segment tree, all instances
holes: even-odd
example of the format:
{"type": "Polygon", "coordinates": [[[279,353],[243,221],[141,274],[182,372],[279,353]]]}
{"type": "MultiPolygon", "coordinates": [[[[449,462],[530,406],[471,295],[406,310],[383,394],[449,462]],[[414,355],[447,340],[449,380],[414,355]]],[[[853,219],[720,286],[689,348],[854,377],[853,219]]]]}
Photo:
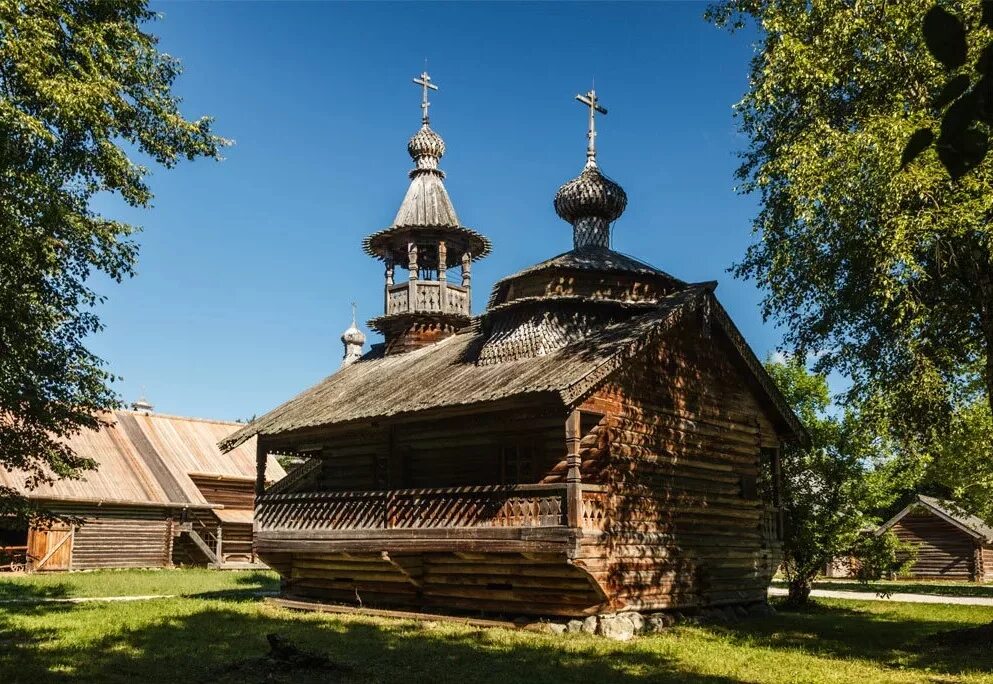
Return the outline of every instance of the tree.
{"type": "MultiPolygon", "coordinates": [[[[918,129],[909,139],[902,155],[902,166],[909,164],[933,143],[937,149],[938,158],[953,179],[958,179],[977,165],[987,156],[990,143],[990,127],[993,122],[993,42],[988,42],[979,48],[979,56],[974,65],[968,65],[969,46],[968,41],[969,27],[938,3],[932,7],[923,18],[921,27],[927,47],[933,57],[942,64],[948,73],[948,79],[934,100],[934,106],[943,111],[940,128],[937,134],[929,127],[918,129]]],[[[983,0],[979,26],[993,29],[993,0],[983,0]]]]}
{"type": "MultiPolygon", "coordinates": [[[[132,275],[137,249],[130,237],[137,227],[94,213],[89,202],[98,193],[116,194],[135,207],[148,207],[152,195],[144,179],[148,170],[128,155],[141,154],[168,168],[182,158],[216,157],[224,141],[211,132],[211,119],[185,120],[178,111],[180,101],[170,90],[181,69],[175,59],[156,50],[156,38],[142,28],[155,17],[143,0],[0,0],[0,467],[22,473],[29,488],[58,477],[75,477],[94,464],[72,453],[63,440],[77,431],[101,426],[101,412],[118,405],[109,383],[114,379],[103,362],[84,347],[85,338],[102,327],[93,307],[102,301],[89,282],[99,272],[119,282],[132,275]]],[[[25,500],[12,490],[0,488],[0,514],[28,514],[25,500]]]]}
{"type": "Polygon", "coordinates": [[[831,398],[825,376],[809,373],[800,358],[792,357],[785,362],[766,361],[766,368],[811,436],[811,447],[787,446],[782,456],[783,504],[785,519],[783,547],[784,554],[783,567],[788,585],[788,605],[801,606],[807,604],[814,579],[836,556],[859,556],[863,567],[875,569],[892,567],[897,563],[894,539],[884,538],[881,544],[870,531],[878,521],[871,516],[874,511],[892,502],[892,481],[886,469],[879,441],[858,419],[856,413],[848,411],[839,417],[831,413],[831,398]]]}
{"type": "Polygon", "coordinates": [[[921,482],[923,487],[931,489],[944,498],[949,497],[958,507],[993,523],[993,474],[990,463],[993,458],[993,417],[986,402],[976,401],[959,409],[952,417],[949,428],[939,441],[930,448],[921,482]]]}
{"type": "MultiPolygon", "coordinates": [[[[917,129],[941,129],[940,96],[946,80],[945,68],[928,51],[920,24],[934,0],[790,3],[767,0],[724,0],[708,9],[709,20],[733,28],[753,19],[760,30],[760,43],[751,64],[750,88],[735,110],[749,143],[738,172],[742,191],[759,194],[762,206],[753,224],[756,240],[733,270],[738,277],[753,279],[764,289],[763,314],[784,326],[786,348],[801,357],[817,352],[816,371],[836,371],[852,380],[849,401],[872,399],[889,412],[885,422],[899,435],[913,435],[923,445],[940,437],[955,411],[978,400],[993,403],[993,157],[986,156],[956,182],[950,178],[933,146],[901,171],[901,157],[906,143],[917,129]]],[[[975,64],[991,36],[979,0],[962,0],[958,16],[971,28],[968,63],[975,64]]]]}

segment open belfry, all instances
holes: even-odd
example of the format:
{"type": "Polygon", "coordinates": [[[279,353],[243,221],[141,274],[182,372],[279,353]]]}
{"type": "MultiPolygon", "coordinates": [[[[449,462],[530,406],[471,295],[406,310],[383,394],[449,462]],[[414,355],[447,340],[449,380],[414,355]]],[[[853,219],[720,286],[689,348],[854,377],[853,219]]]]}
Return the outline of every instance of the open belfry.
{"type": "MultiPolygon", "coordinates": [[[[690,284],[611,248],[611,230],[628,205],[625,191],[602,173],[597,162],[596,117],[607,113],[594,91],[577,97],[588,112],[586,161],[581,173],[555,193],[554,209],[572,228],[572,249],[498,281],[481,316],[470,311],[470,268],[491,249],[487,239],[462,225],[445,189],[439,163],[446,146],[429,125],[428,94],[435,87],[426,73],[414,81],[422,88],[422,126],[407,145],[415,164],[409,188],[392,226],[365,239],[364,250],[385,263],[384,314],[369,322],[386,340],[316,385],[246,426],[221,444],[228,450],[255,436],[261,474],[269,454],[293,454],[307,461],[268,489],[259,475],[255,523],[256,553],[282,575],[284,597],[409,609],[565,616],[761,603],[780,557],[779,454],[784,440],[806,442],[806,433],[714,295],[714,282],[690,284]]],[[[363,340],[354,325],[342,339],[354,357],[363,340]]]]}

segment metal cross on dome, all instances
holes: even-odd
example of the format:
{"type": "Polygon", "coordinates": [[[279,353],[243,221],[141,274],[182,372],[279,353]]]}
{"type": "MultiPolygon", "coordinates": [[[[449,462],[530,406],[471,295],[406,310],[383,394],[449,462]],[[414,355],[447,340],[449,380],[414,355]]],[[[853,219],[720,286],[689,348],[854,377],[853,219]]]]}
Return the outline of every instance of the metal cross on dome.
{"type": "Polygon", "coordinates": [[[413,83],[422,86],[422,124],[429,124],[429,110],[430,104],[428,98],[428,89],[438,91],[438,86],[434,85],[426,69],[419,77],[413,79],[413,83]]]}
{"type": "Polygon", "coordinates": [[[595,141],[596,137],[595,122],[595,114],[598,112],[606,116],[608,110],[600,105],[594,88],[584,95],[576,94],[576,99],[585,105],[589,107],[589,121],[588,136],[587,159],[587,165],[596,166],[596,148],[595,141]]]}

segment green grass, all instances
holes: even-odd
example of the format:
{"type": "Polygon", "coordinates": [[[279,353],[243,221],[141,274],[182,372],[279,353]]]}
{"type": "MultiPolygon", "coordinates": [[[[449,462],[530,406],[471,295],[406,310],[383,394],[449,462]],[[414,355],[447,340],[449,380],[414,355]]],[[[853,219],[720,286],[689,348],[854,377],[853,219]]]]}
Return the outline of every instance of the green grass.
{"type": "MultiPolygon", "coordinates": [[[[993,609],[982,607],[823,600],[814,610],[746,621],[730,627],[681,626],[666,634],[617,643],[583,635],[550,635],[494,629],[481,630],[454,624],[296,613],[266,605],[245,592],[245,573],[215,573],[211,579],[196,571],[174,571],[158,585],[142,573],[111,572],[61,576],[67,583],[85,577],[79,589],[91,594],[102,586],[117,586],[118,595],[127,576],[187,597],[125,603],[0,605],[0,683],[83,682],[362,682],[445,683],[644,682],[730,683],[735,682],[993,682],[993,650],[988,647],[938,647],[925,640],[933,632],[982,624],[993,620],[993,609]],[[282,633],[298,645],[324,654],[343,667],[337,672],[303,670],[273,674],[252,665],[250,660],[267,652],[266,633],[282,633]]],[[[47,577],[17,579],[19,585],[37,584],[40,595],[52,580],[47,577]]],[[[255,586],[269,586],[270,576],[255,586]]],[[[130,593],[152,593],[145,588],[130,593]]]]}
{"type": "Polygon", "coordinates": [[[241,591],[247,593],[274,592],[278,590],[278,575],[267,571],[219,571],[197,568],[169,570],[114,570],[70,573],[0,574],[0,600],[40,598],[95,597],[101,596],[190,595],[241,591]]]}
{"type": "MultiPolygon", "coordinates": [[[[909,580],[875,581],[867,584],[863,584],[854,580],[819,580],[814,583],[813,588],[818,589],[872,593],[907,593],[946,596],[977,597],[993,597],[993,584],[981,584],[959,581],[921,581],[909,580]]],[[[787,585],[785,581],[775,580],[772,585],[785,588],[787,585]]]]}

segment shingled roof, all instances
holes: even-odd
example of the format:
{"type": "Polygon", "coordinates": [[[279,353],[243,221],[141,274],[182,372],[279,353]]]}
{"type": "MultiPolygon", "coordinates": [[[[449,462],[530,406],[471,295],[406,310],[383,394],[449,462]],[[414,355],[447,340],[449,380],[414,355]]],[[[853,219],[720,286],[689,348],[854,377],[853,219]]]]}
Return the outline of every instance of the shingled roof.
{"type": "Polygon", "coordinates": [[[993,526],[988,525],[985,521],[978,517],[964,512],[952,502],[943,500],[933,497],[919,494],[916,500],[907,506],[877,529],[876,533],[880,534],[889,529],[915,508],[922,507],[942,519],[961,529],[972,536],[987,542],[993,542],[993,526]]]}
{"type": "Polygon", "coordinates": [[[223,440],[220,445],[223,450],[236,448],[257,434],[274,435],[305,428],[329,426],[357,420],[408,414],[429,409],[478,404],[527,395],[551,397],[568,406],[574,405],[610,375],[626,359],[668,331],[677,321],[705,304],[718,313],[713,319],[723,326],[736,348],[751,356],[745,366],[765,377],[767,383],[760,386],[773,393],[773,404],[801,442],[807,435],[748,348],[733,327],[712,293],[713,283],[688,287],[661,300],[653,309],[618,323],[614,323],[543,354],[485,365],[477,363],[480,350],[486,341],[478,323],[438,343],[408,353],[385,356],[380,345],[358,361],[342,369],[223,440]],[[444,378],[445,385],[459,390],[439,392],[437,378],[444,378]]]}
{"type": "Polygon", "coordinates": [[[510,282],[541,271],[557,269],[563,270],[590,271],[609,273],[624,273],[657,276],[669,280],[676,286],[685,287],[687,283],[658,268],[632,257],[620,253],[605,247],[586,247],[568,251],[528,267],[495,282],[489,302],[489,306],[494,306],[500,301],[502,292],[510,282]]]}
{"type": "MultiPolygon", "coordinates": [[[[48,501],[93,502],[172,507],[210,507],[189,475],[197,474],[234,478],[254,478],[255,466],[254,442],[246,442],[241,447],[223,453],[218,449],[217,441],[232,434],[241,424],[231,422],[181,417],[137,411],[116,411],[104,417],[110,424],[102,429],[81,431],[67,441],[77,455],[94,460],[98,469],[85,472],[80,479],[59,479],[31,490],[25,487],[24,473],[0,469],[0,484],[30,498],[48,501]]],[[[269,458],[266,479],[274,481],[286,475],[276,460],[269,458]]]]}

